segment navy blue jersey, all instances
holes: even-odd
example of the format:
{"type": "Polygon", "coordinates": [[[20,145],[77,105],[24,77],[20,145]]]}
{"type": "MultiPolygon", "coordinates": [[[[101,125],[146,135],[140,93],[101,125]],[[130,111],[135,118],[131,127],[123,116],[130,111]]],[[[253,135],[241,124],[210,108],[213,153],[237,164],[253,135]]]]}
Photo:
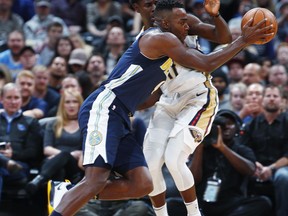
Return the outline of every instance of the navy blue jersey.
{"type": "Polygon", "coordinates": [[[166,76],[172,64],[172,60],[166,56],[156,59],[150,59],[144,56],[140,51],[139,45],[139,41],[143,35],[148,31],[159,31],[159,28],[151,28],[144,32],[128,49],[122,56],[112,72],[106,81],[101,85],[103,85],[113,91],[118,99],[123,103],[130,112],[134,113],[138,105],[145,101],[148,97],[162,82],[166,80],[166,76]]]}

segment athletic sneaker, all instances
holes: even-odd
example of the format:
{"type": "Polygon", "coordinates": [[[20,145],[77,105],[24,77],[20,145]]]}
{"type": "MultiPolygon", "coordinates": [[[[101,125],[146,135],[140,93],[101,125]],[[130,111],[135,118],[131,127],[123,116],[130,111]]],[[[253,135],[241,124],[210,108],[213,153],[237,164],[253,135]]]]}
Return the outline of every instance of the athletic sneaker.
{"type": "Polygon", "coordinates": [[[47,186],[48,204],[48,214],[50,215],[55,208],[57,207],[63,196],[67,191],[73,187],[73,186],[69,180],[65,180],[65,182],[59,181],[55,181],[49,180],[47,186]]]}

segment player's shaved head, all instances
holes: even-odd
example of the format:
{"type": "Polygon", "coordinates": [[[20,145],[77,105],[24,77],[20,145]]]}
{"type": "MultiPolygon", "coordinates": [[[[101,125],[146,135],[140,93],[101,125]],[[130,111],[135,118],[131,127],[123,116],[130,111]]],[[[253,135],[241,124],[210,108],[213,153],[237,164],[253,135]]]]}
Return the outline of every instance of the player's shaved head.
{"type": "Polygon", "coordinates": [[[176,0],[158,0],[156,5],[155,12],[155,17],[159,19],[163,19],[168,18],[166,17],[170,15],[168,14],[172,12],[174,8],[181,8],[185,9],[184,4],[176,0]]]}

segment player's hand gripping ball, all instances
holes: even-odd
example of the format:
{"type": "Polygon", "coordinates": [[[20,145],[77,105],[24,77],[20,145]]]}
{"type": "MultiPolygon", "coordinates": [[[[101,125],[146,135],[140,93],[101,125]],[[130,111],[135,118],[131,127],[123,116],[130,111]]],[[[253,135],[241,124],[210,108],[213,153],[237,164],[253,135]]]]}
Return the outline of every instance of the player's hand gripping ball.
{"type": "Polygon", "coordinates": [[[267,43],[272,40],[275,36],[277,32],[278,28],[278,25],[277,20],[273,13],[269,10],[265,8],[256,7],[258,8],[254,8],[245,13],[245,14],[242,19],[241,24],[241,30],[243,27],[252,17],[253,19],[252,26],[256,25],[259,22],[267,18],[267,20],[263,25],[263,27],[266,26],[273,24],[273,30],[274,34],[268,37],[266,37],[254,43],[257,44],[263,44],[267,43]]]}

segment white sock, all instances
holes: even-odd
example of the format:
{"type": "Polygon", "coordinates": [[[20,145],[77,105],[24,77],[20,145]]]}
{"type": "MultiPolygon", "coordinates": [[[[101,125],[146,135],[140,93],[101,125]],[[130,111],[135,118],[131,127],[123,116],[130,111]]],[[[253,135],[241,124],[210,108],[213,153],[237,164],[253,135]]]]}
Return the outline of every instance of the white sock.
{"type": "Polygon", "coordinates": [[[164,205],[160,207],[155,207],[153,206],[154,211],[156,215],[157,216],[168,216],[168,212],[166,202],[165,205],[164,205]]]}
{"type": "Polygon", "coordinates": [[[200,209],[199,211],[198,203],[197,199],[195,200],[194,201],[189,203],[185,203],[185,204],[187,211],[187,216],[201,216],[200,209]]]}

